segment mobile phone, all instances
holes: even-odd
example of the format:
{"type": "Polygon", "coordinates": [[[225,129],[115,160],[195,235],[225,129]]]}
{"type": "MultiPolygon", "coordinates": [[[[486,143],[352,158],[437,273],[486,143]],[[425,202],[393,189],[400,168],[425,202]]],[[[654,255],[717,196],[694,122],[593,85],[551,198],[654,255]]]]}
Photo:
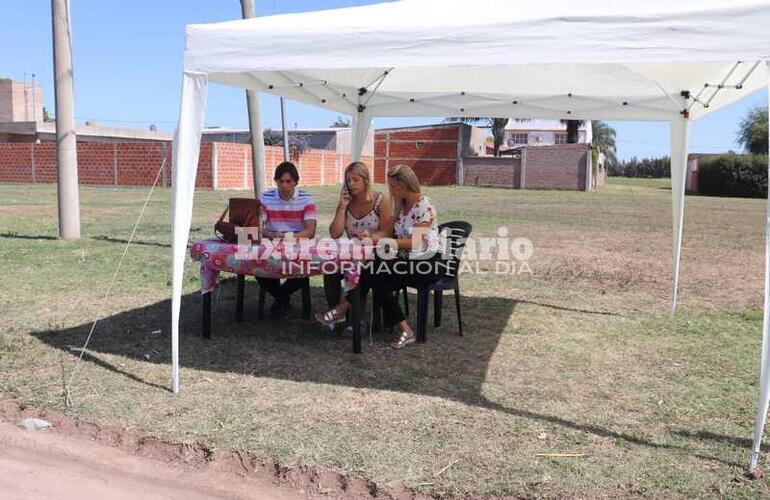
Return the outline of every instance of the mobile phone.
{"type": "Polygon", "coordinates": [[[343,190],[349,197],[350,194],[350,190],[349,186],[348,181],[346,178],[344,181],[343,190]]]}

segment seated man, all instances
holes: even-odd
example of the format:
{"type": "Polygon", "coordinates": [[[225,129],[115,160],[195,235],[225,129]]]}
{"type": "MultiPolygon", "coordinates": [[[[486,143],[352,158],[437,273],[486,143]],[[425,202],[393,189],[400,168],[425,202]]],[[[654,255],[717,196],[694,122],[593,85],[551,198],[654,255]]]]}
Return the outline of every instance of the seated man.
{"type": "MultiPolygon", "coordinates": [[[[283,162],[276,167],[274,178],[277,188],[265,191],[260,197],[260,219],[262,227],[261,236],[270,239],[277,239],[292,238],[297,239],[314,237],[317,223],[316,207],[312,195],[305,191],[297,188],[299,174],[294,164],[290,162],[283,162]]],[[[258,278],[259,283],[275,298],[269,312],[273,316],[287,313],[290,308],[289,297],[295,291],[301,288],[306,278],[290,279],[281,284],[279,279],[258,278]]]]}

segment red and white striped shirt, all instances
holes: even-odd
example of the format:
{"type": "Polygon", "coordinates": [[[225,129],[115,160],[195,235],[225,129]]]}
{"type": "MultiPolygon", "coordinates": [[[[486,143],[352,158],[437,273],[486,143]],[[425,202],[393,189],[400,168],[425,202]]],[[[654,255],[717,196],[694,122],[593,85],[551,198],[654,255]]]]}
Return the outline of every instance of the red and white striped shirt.
{"type": "Polygon", "coordinates": [[[298,232],[304,229],[304,221],[317,220],[316,206],[312,195],[301,189],[295,189],[292,197],[287,200],[282,199],[277,188],[263,192],[260,198],[260,216],[267,230],[279,232],[298,232]]]}

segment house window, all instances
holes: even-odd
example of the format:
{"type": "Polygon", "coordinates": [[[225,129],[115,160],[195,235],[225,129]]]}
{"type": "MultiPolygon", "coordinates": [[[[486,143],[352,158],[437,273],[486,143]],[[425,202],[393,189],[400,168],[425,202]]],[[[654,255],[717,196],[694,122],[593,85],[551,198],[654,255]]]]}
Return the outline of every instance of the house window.
{"type": "Polygon", "coordinates": [[[528,135],[525,133],[512,133],[508,141],[508,145],[511,146],[517,144],[528,144],[528,135]]]}
{"type": "Polygon", "coordinates": [[[559,145],[560,144],[567,144],[567,134],[565,133],[556,133],[555,136],[555,144],[559,145]]]}

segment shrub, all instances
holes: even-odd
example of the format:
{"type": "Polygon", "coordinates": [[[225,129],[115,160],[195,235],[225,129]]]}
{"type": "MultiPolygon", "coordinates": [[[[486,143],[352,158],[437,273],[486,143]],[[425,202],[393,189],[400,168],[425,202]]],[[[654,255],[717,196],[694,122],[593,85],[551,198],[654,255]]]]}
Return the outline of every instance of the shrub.
{"type": "Polygon", "coordinates": [[[700,158],[698,169],[698,184],[700,193],[705,195],[720,196],[742,197],[763,198],[767,196],[767,185],[768,181],[767,168],[767,155],[742,155],[731,152],[723,155],[700,158]]]}
{"type": "Polygon", "coordinates": [[[638,159],[634,157],[632,159],[608,166],[608,175],[612,176],[633,177],[660,178],[670,178],[670,158],[668,157],[638,159]]]}

